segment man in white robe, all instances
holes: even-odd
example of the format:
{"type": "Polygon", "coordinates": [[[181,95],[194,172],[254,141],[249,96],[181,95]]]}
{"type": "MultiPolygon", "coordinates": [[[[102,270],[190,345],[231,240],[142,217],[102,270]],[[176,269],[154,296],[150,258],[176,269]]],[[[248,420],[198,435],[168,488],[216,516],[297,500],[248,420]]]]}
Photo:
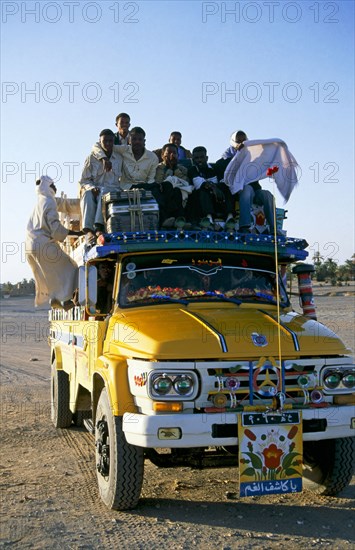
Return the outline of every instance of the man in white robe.
{"type": "Polygon", "coordinates": [[[43,176],[36,182],[38,198],[38,202],[34,209],[27,226],[26,243],[26,258],[33,272],[36,287],[35,306],[38,307],[50,302],[52,306],[57,307],[61,305],[66,309],[75,305],[70,301],[77,286],[78,270],[77,264],[64,252],[58,243],[64,241],[67,235],[79,235],[83,233],[66,229],[60,222],[55,198],[56,188],[52,179],[47,176],[43,176]]]}

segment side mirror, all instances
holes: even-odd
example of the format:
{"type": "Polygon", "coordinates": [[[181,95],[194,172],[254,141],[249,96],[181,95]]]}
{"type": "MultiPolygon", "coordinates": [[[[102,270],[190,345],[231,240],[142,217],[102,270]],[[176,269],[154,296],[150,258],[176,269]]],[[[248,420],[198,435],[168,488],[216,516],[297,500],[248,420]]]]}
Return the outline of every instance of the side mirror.
{"type": "Polygon", "coordinates": [[[79,266],[79,301],[80,305],[89,307],[88,308],[95,307],[97,300],[97,268],[91,264],[90,266],[86,265],[87,266],[79,266]]]}

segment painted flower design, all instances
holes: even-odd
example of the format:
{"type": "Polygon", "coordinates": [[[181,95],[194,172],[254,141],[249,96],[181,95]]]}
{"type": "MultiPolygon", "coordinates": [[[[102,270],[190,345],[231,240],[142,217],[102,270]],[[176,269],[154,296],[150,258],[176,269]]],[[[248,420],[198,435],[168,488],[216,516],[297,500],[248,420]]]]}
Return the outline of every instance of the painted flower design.
{"type": "Polygon", "coordinates": [[[275,469],[279,467],[280,466],[281,458],[282,454],[283,456],[283,450],[279,448],[273,443],[266,448],[262,451],[262,453],[264,457],[265,466],[269,469],[275,469]]]}

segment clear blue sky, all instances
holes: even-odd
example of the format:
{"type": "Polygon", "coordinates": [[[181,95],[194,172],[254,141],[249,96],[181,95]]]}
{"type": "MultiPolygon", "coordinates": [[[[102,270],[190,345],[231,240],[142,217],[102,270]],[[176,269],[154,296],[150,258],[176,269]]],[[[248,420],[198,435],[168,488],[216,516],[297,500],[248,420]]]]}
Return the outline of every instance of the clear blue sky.
{"type": "MultiPolygon", "coordinates": [[[[147,149],[154,149],[164,144],[172,130],[181,130],[185,147],[206,145],[211,162],[217,160],[228,145],[230,134],[237,129],[244,129],[251,139],[277,137],[284,139],[302,168],[302,176],[287,205],[288,217],[285,223],[289,236],[305,237],[310,245],[310,257],[316,251],[341,263],[354,253],[354,1],[238,2],[163,1],[121,2],[110,0],[97,2],[1,2],[1,74],[2,80],[1,117],[1,227],[2,255],[0,280],[14,282],[32,276],[23,255],[25,227],[36,200],[34,181],[44,171],[57,180],[57,189],[75,197],[83,162],[102,128],[114,128],[115,116],[121,111],[131,114],[132,125],[142,126],[147,131],[147,149]]],[[[278,207],[284,200],[277,194],[278,207]]]]}

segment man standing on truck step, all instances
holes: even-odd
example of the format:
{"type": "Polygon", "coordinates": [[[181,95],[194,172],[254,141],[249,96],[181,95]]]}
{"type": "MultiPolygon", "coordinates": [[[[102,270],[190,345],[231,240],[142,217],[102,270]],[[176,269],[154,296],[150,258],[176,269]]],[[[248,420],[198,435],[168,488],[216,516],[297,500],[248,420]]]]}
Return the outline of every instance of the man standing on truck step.
{"type": "Polygon", "coordinates": [[[82,222],[82,227],[86,237],[87,243],[95,243],[95,234],[98,235],[104,230],[104,223],[102,211],[102,194],[118,189],[122,168],[122,158],[114,148],[114,133],[109,129],[103,129],[99,135],[99,143],[105,157],[110,164],[110,171],[106,170],[102,160],[96,158],[94,154],[90,154],[85,161],[80,181],[80,202],[82,222]]]}
{"type": "Polygon", "coordinates": [[[37,202],[27,226],[26,241],[26,259],[33,272],[36,290],[35,303],[36,308],[50,302],[52,307],[68,309],[75,307],[72,298],[77,285],[78,268],[75,262],[64,251],[57,242],[63,242],[68,235],[78,236],[83,233],[68,229],[60,223],[55,196],[56,192],[56,187],[52,179],[47,176],[42,176],[36,182],[37,202]]]}

